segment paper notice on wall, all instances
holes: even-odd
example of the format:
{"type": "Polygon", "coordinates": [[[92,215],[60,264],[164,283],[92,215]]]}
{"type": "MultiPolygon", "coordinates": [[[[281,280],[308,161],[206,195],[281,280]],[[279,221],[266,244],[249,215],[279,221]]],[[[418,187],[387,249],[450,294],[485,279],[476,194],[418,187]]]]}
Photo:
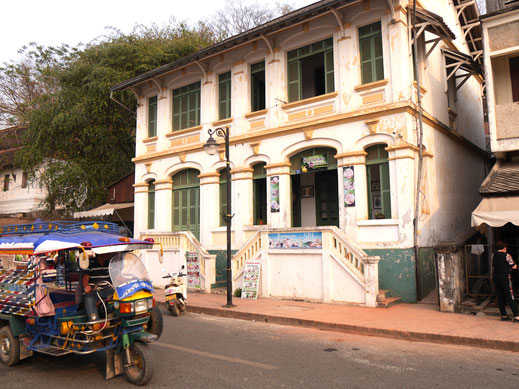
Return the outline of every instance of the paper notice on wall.
{"type": "Polygon", "coordinates": [[[200,289],[201,285],[200,278],[200,261],[199,256],[197,252],[186,252],[187,274],[187,280],[189,288],[196,288],[200,289]]]}
{"type": "Polygon", "coordinates": [[[258,294],[260,274],[261,262],[260,260],[248,260],[245,265],[244,272],[241,299],[256,299],[258,294]]]}

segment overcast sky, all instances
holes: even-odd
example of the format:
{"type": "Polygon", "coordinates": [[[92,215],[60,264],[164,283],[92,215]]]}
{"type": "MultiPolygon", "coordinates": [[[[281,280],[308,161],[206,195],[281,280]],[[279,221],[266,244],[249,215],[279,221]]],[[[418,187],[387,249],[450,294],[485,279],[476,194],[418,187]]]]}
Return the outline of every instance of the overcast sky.
{"type": "MultiPolygon", "coordinates": [[[[106,26],[112,26],[126,33],[130,32],[135,24],[149,25],[154,22],[161,25],[173,15],[179,20],[186,20],[192,23],[210,15],[225,6],[225,0],[91,0],[87,1],[61,0],[4,0],[1,5],[0,24],[0,64],[18,58],[17,51],[23,46],[33,42],[47,46],[55,46],[64,43],[74,46],[79,43],[86,43],[103,34],[106,26]]],[[[281,2],[292,4],[296,8],[300,8],[317,0],[286,0],[281,2]]],[[[264,0],[260,3],[276,4],[276,0],[264,0]]],[[[247,3],[255,3],[255,0],[247,0],[247,3]]]]}

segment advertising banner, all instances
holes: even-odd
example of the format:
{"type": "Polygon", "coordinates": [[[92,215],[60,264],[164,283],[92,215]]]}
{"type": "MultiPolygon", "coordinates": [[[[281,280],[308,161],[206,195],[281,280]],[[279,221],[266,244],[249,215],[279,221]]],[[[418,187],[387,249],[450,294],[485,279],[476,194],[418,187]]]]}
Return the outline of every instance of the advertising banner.
{"type": "Polygon", "coordinates": [[[254,260],[247,260],[244,269],[244,276],[243,281],[241,299],[257,299],[260,275],[261,261],[258,259],[254,260]]]}
{"type": "Polygon", "coordinates": [[[200,274],[200,261],[199,256],[197,252],[186,252],[187,274],[187,280],[189,288],[196,288],[201,289],[200,274]]]}
{"type": "Polygon", "coordinates": [[[288,233],[268,234],[269,238],[269,249],[322,249],[322,232],[302,232],[300,233],[288,233]]]}

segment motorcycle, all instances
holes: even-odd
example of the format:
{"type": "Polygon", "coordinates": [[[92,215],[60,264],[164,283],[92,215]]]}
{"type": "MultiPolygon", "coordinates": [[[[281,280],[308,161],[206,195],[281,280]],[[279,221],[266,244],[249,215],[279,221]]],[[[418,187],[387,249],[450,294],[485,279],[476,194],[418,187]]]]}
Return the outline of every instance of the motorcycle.
{"type": "Polygon", "coordinates": [[[179,316],[180,312],[185,312],[187,305],[187,294],[186,285],[184,282],[182,277],[187,275],[181,271],[186,267],[183,265],[178,273],[173,273],[173,275],[167,274],[161,278],[170,279],[169,283],[165,287],[166,305],[170,312],[175,316],[179,316]]]}

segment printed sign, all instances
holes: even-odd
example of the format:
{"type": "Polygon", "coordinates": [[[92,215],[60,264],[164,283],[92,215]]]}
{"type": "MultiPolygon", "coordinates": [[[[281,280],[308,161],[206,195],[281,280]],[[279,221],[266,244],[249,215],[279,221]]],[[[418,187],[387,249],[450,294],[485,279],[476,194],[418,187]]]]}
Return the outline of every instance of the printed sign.
{"type": "Polygon", "coordinates": [[[279,195],[279,176],[272,176],[270,179],[270,197],[271,211],[272,213],[276,213],[280,212],[279,195]]]}
{"type": "Polygon", "coordinates": [[[325,155],[312,155],[314,156],[310,156],[302,157],[301,164],[301,168],[302,172],[310,171],[318,169],[326,168],[327,166],[327,156],[325,155]]]}
{"type": "Polygon", "coordinates": [[[289,233],[269,234],[269,249],[322,249],[322,232],[303,232],[301,233],[289,233]]]}
{"type": "Polygon", "coordinates": [[[201,289],[200,274],[200,262],[199,257],[197,252],[186,252],[187,272],[187,280],[189,288],[196,288],[201,289]]]}
{"type": "Polygon", "coordinates": [[[345,207],[355,206],[355,198],[354,175],[354,166],[347,166],[343,168],[344,182],[344,203],[345,207]]]}
{"type": "Polygon", "coordinates": [[[244,272],[242,290],[241,299],[257,299],[260,275],[260,270],[261,264],[260,260],[247,260],[244,268],[244,272]]]}

